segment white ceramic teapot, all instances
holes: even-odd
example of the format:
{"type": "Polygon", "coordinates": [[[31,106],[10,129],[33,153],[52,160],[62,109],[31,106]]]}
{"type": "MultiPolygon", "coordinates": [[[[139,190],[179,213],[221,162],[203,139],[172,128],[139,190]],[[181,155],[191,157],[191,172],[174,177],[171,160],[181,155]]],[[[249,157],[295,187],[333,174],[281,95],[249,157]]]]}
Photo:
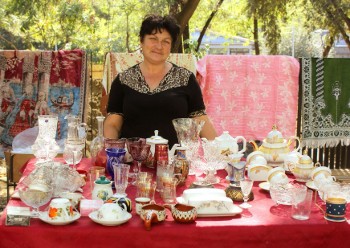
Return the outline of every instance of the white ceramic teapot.
{"type": "Polygon", "coordinates": [[[230,135],[228,131],[224,131],[221,135],[215,138],[215,141],[217,144],[221,153],[226,155],[233,154],[244,154],[242,153],[246,151],[246,139],[242,136],[238,136],[235,138],[230,135]],[[237,142],[240,140],[244,141],[243,142],[243,146],[241,150],[240,151],[237,142]]]}
{"type": "Polygon", "coordinates": [[[295,136],[291,136],[288,140],[283,138],[281,132],[277,130],[277,126],[274,125],[268,135],[263,141],[262,145],[259,148],[254,141],[249,141],[253,146],[255,150],[261,151],[268,162],[269,165],[274,166],[279,166],[283,167],[284,159],[285,156],[293,150],[290,147],[293,141],[298,141],[298,147],[294,151],[300,151],[300,139],[295,136]]]}

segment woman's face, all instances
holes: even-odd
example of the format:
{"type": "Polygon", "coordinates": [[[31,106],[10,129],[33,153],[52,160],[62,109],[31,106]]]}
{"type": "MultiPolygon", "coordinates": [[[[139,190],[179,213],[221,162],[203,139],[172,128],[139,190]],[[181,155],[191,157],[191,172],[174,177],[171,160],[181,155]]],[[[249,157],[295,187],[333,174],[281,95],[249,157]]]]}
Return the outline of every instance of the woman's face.
{"type": "Polygon", "coordinates": [[[141,46],[144,57],[144,59],[150,62],[155,63],[165,62],[169,56],[171,50],[172,44],[172,39],[169,33],[169,32],[162,28],[161,32],[157,32],[153,34],[147,35],[144,36],[143,42],[141,42],[141,46]]]}

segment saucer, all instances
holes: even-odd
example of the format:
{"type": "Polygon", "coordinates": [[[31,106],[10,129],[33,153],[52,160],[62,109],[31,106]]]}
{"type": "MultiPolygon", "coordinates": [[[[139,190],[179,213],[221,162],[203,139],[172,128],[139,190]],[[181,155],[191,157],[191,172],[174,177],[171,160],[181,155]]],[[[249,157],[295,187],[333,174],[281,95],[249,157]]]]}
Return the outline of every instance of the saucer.
{"type": "Polygon", "coordinates": [[[259,185],[260,188],[264,190],[269,191],[270,189],[270,183],[266,181],[267,182],[261,182],[259,185]]]}
{"type": "Polygon", "coordinates": [[[53,220],[48,216],[48,212],[46,210],[45,212],[41,212],[39,217],[42,221],[52,225],[66,225],[71,223],[79,219],[81,215],[80,214],[79,212],[74,211],[73,218],[69,220],[53,220]]]}
{"type": "Polygon", "coordinates": [[[130,220],[132,216],[131,214],[126,212],[125,215],[124,219],[112,220],[106,220],[98,219],[97,216],[97,212],[99,211],[94,211],[89,214],[89,218],[96,223],[106,226],[115,226],[120,225],[124,223],[125,223],[130,220]]]}
{"type": "Polygon", "coordinates": [[[305,185],[309,188],[313,190],[317,190],[317,187],[315,186],[314,181],[310,180],[311,181],[307,181],[305,185]]]}
{"type": "Polygon", "coordinates": [[[325,219],[332,222],[343,222],[347,220],[346,218],[335,220],[336,219],[331,219],[325,216],[324,217],[325,219]]]}

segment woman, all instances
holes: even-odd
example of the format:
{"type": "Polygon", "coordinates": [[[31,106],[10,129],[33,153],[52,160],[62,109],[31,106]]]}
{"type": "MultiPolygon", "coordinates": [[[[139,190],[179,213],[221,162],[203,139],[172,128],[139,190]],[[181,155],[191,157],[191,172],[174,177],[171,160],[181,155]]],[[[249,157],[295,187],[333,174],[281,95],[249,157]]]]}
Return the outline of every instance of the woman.
{"type": "Polygon", "coordinates": [[[119,74],[113,82],[109,96],[109,100],[107,108],[108,115],[104,123],[104,135],[106,138],[135,137],[141,137],[146,138],[154,135],[154,130],[159,130],[159,135],[169,140],[169,147],[178,142],[175,130],[171,120],[178,118],[194,118],[204,120],[205,124],[199,136],[212,140],[216,137],[216,132],[211,122],[205,112],[205,107],[200,88],[193,73],[184,68],[180,67],[167,61],[172,47],[178,37],[180,29],[175,20],[168,16],[163,17],[154,15],[150,15],[143,20],[139,34],[142,52],[144,56],[144,61],[134,66],[119,74]]]}

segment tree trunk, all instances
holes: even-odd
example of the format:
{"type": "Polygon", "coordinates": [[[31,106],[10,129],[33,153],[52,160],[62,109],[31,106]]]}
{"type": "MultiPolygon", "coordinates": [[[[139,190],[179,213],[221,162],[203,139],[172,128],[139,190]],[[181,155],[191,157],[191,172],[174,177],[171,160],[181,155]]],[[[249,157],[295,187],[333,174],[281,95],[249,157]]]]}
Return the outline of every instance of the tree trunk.
{"type": "MultiPolygon", "coordinates": [[[[186,25],[183,35],[183,39],[184,41],[189,39],[190,37],[189,29],[189,25],[186,25]]],[[[189,48],[189,44],[187,43],[185,43],[182,45],[184,49],[184,51],[189,48]]]]}
{"type": "Polygon", "coordinates": [[[197,46],[195,50],[197,52],[198,52],[204,35],[210,23],[216,14],[218,10],[222,4],[224,0],[219,0],[217,3],[215,8],[210,15],[205,24],[203,28],[200,33],[199,37],[197,41],[197,46]]]}
{"type": "Polygon", "coordinates": [[[330,40],[329,44],[327,44],[324,48],[322,57],[323,55],[323,58],[327,58],[332,47],[334,42],[334,37],[332,36],[331,35],[330,40]]]}
{"type": "MultiPolygon", "coordinates": [[[[189,0],[185,1],[182,1],[181,4],[182,7],[180,12],[176,13],[171,13],[174,15],[177,20],[179,25],[180,25],[180,34],[178,39],[175,43],[173,48],[172,51],[173,52],[183,53],[182,44],[182,38],[181,38],[188,23],[193,14],[197,7],[200,1],[201,0],[189,0]]],[[[179,2],[174,4],[177,5],[181,1],[177,1],[179,2]]]]}
{"type": "Polygon", "coordinates": [[[126,26],[126,46],[128,53],[130,53],[129,40],[130,35],[129,32],[129,15],[126,15],[126,23],[127,21],[126,26]]]}
{"type": "Polygon", "coordinates": [[[334,0],[331,0],[331,1],[333,5],[336,10],[337,13],[346,24],[348,27],[349,30],[350,28],[350,19],[346,14],[343,9],[339,6],[338,2],[334,0]]]}
{"type": "Polygon", "coordinates": [[[254,37],[254,41],[255,53],[256,55],[260,55],[259,40],[258,22],[258,20],[254,15],[254,21],[253,19],[254,25],[254,34],[253,32],[254,37]]]}
{"type": "Polygon", "coordinates": [[[349,36],[348,36],[346,31],[343,26],[342,23],[340,23],[330,10],[326,8],[325,11],[328,17],[333,23],[338,30],[342,35],[344,40],[347,45],[347,46],[350,50],[350,41],[349,36]]]}

